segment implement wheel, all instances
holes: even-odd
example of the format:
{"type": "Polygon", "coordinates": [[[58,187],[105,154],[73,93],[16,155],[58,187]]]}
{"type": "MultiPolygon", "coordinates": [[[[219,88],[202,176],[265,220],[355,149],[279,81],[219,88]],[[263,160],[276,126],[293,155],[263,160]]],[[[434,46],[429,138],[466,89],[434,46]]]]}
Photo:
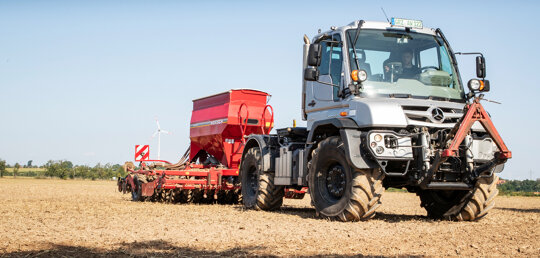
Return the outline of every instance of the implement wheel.
{"type": "Polygon", "coordinates": [[[320,142],[314,151],[309,166],[309,175],[308,177],[309,189],[313,204],[320,215],[327,218],[336,219],[343,221],[355,221],[369,219],[375,215],[375,211],[380,204],[380,198],[384,190],[382,184],[383,174],[379,169],[369,170],[355,170],[349,166],[345,155],[344,145],[339,136],[332,136],[320,142]]]}
{"type": "Polygon", "coordinates": [[[121,192],[122,192],[123,186],[122,188],[123,183],[123,179],[122,177],[118,177],[117,182],[118,191],[121,192]]]}
{"type": "Polygon", "coordinates": [[[142,196],[142,182],[139,180],[137,175],[135,175],[133,179],[134,185],[134,187],[132,187],[132,192],[131,190],[132,196],[132,201],[143,201],[144,199],[142,196]]]}
{"type": "Polygon", "coordinates": [[[241,189],[244,206],[249,209],[264,210],[275,210],[281,207],[283,202],[284,190],[284,186],[278,186],[274,185],[274,173],[263,172],[262,165],[262,157],[258,147],[254,147],[249,149],[244,157],[243,157],[240,171],[242,190],[241,189]]]}
{"type": "Polygon", "coordinates": [[[456,190],[452,191],[442,190],[422,190],[417,193],[421,200],[421,206],[425,208],[429,217],[436,219],[452,220],[459,221],[473,221],[483,218],[494,206],[494,200],[498,193],[496,186],[499,178],[494,174],[490,177],[478,179],[473,190],[469,191],[460,191],[456,190]]]}
{"type": "Polygon", "coordinates": [[[124,178],[123,177],[122,184],[122,193],[125,194],[126,194],[128,190],[127,185],[126,179],[124,178]]]}

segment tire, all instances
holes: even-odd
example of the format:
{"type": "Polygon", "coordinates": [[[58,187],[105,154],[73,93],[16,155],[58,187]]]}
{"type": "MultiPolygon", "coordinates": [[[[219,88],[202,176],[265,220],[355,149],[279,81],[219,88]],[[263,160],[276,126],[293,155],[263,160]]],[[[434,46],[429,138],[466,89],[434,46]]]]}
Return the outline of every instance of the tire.
{"type": "Polygon", "coordinates": [[[125,194],[126,194],[127,190],[127,184],[126,179],[123,179],[122,182],[122,193],[125,194]]]}
{"type": "Polygon", "coordinates": [[[118,191],[121,192],[122,192],[122,187],[123,181],[121,177],[118,177],[117,182],[118,191]]]}
{"type": "Polygon", "coordinates": [[[486,178],[479,178],[476,183],[474,188],[470,191],[456,191],[428,190],[422,190],[417,193],[421,200],[421,206],[425,208],[430,218],[437,219],[460,221],[475,221],[484,217],[494,206],[494,202],[495,198],[498,194],[498,190],[496,186],[499,178],[494,174],[490,177],[486,178]]]}
{"type": "Polygon", "coordinates": [[[140,180],[139,180],[137,176],[136,175],[133,179],[133,180],[135,187],[132,187],[132,201],[143,201],[142,192],[142,184],[140,180]]]}
{"type": "Polygon", "coordinates": [[[284,186],[278,186],[274,185],[274,173],[263,172],[262,167],[262,157],[258,147],[253,147],[248,150],[243,158],[240,171],[242,190],[241,189],[243,203],[246,208],[251,209],[269,211],[279,209],[283,203],[284,191],[284,186]]]}
{"type": "Polygon", "coordinates": [[[312,152],[312,159],[309,164],[309,173],[308,178],[309,190],[313,204],[318,214],[322,217],[344,221],[354,221],[365,220],[373,217],[377,208],[380,206],[380,199],[384,190],[382,184],[383,174],[379,169],[367,170],[356,170],[349,165],[345,155],[344,145],[339,136],[333,136],[325,139],[319,143],[317,148],[312,152]]]}

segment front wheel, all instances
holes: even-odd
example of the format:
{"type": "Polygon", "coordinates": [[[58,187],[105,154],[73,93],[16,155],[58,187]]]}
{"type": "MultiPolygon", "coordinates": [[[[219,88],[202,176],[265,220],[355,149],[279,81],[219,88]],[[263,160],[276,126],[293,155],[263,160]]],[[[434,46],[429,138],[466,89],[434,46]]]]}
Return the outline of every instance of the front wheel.
{"type": "Polygon", "coordinates": [[[344,147],[340,137],[336,136],[332,136],[320,142],[317,148],[313,151],[312,158],[309,167],[309,189],[313,204],[319,214],[324,217],[346,221],[355,221],[369,219],[375,215],[375,211],[380,204],[380,199],[384,189],[382,185],[382,180],[384,176],[379,169],[367,170],[355,170],[348,164],[344,147]]]}
{"type": "Polygon", "coordinates": [[[469,191],[464,191],[422,190],[417,193],[421,200],[421,206],[425,208],[429,217],[436,219],[440,219],[460,221],[473,221],[478,220],[485,216],[494,206],[494,199],[498,194],[497,183],[499,178],[495,175],[478,179],[473,190],[469,191]]]}
{"type": "Polygon", "coordinates": [[[262,168],[262,158],[261,153],[258,147],[251,147],[243,157],[240,171],[241,181],[241,187],[242,199],[245,207],[249,209],[264,210],[275,210],[281,207],[285,191],[284,190],[284,186],[276,186],[274,183],[274,174],[269,172],[264,172],[262,168]]]}

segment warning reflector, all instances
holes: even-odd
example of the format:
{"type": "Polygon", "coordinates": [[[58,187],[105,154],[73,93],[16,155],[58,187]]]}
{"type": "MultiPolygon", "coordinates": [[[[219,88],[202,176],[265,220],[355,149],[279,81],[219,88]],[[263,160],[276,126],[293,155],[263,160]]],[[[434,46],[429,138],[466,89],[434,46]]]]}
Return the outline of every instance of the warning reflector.
{"type": "Polygon", "coordinates": [[[144,161],[149,160],[149,145],[136,145],[135,148],[135,161],[144,161]]]}

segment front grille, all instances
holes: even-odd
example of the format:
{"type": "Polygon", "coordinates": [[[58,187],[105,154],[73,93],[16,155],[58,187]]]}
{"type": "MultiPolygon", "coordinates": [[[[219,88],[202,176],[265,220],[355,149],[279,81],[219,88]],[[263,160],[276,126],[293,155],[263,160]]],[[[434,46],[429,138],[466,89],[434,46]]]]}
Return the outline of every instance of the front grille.
{"type": "Polygon", "coordinates": [[[434,123],[437,124],[455,124],[463,115],[463,111],[460,109],[447,108],[432,106],[402,106],[404,112],[410,122],[434,123]],[[440,109],[445,117],[440,121],[434,118],[433,111],[435,109],[440,109]]]}

